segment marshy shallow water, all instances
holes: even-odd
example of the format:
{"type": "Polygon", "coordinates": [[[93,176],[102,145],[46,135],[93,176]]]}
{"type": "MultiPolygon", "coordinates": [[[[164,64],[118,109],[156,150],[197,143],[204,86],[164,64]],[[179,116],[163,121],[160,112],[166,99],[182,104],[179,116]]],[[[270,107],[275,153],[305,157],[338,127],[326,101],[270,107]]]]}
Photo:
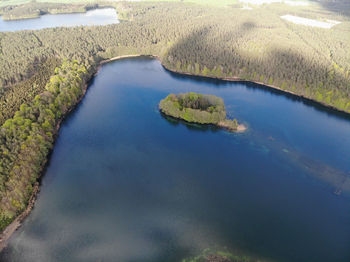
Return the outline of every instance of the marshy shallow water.
{"type": "Polygon", "coordinates": [[[237,252],[272,261],[324,262],[333,261],[350,261],[350,199],[347,189],[347,175],[350,170],[350,118],[254,84],[234,83],[180,75],[167,72],[158,61],[144,58],[136,58],[106,63],[92,82],[83,101],[63,123],[34,209],[23,225],[12,237],[9,245],[0,256],[0,260],[9,262],[66,261],[181,261],[182,258],[196,254],[208,247],[226,247],[237,252]],[[170,93],[191,92],[189,91],[215,95],[224,98],[228,115],[246,124],[250,129],[244,134],[234,134],[210,127],[202,127],[164,118],[158,111],[158,102],[170,93]],[[337,197],[333,192],[341,186],[343,194],[337,197]]]}

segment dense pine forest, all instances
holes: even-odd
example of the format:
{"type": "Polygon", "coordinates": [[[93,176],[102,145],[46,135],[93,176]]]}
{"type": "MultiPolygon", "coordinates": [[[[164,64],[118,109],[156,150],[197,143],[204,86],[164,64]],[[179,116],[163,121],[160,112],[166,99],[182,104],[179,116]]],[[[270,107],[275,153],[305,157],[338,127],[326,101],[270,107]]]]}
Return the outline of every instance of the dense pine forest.
{"type": "Polygon", "coordinates": [[[0,34],[0,126],[0,158],[1,228],[5,227],[11,220],[25,208],[33,184],[37,179],[54,140],[55,129],[59,121],[77,102],[83,93],[84,86],[101,61],[120,55],[137,54],[158,56],[165,66],[174,71],[210,77],[240,79],[264,83],[315,100],[343,111],[350,112],[350,24],[348,15],[344,12],[332,10],[332,3],[322,2],[328,9],[316,9],[307,15],[312,19],[320,15],[328,19],[336,19],[343,22],[328,30],[296,25],[283,20],[279,16],[287,14],[302,15],[307,12],[301,7],[290,8],[286,11],[284,4],[257,7],[251,10],[243,10],[240,5],[233,5],[225,8],[217,7],[208,8],[200,5],[179,3],[143,3],[115,4],[121,18],[125,21],[116,25],[68,28],[55,28],[36,31],[4,32],[0,34]]]}

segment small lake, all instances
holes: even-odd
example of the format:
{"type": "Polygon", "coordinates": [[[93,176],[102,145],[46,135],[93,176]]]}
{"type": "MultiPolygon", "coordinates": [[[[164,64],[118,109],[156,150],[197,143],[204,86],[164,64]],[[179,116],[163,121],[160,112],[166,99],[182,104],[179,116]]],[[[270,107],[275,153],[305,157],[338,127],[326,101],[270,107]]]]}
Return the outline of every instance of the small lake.
{"type": "Polygon", "coordinates": [[[119,22],[115,8],[104,8],[102,9],[98,9],[90,10],[85,13],[59,14],[49,14],[43,15],[38,18],[6,21],[0,19],[0,31],[8,31],[31,30],[36,30],[45,28],[60,27],[87,26],[115,24],[119,22]]]}
{"type": "Polygon", "coordinates": [[[20,229],[13,235],[8,246],[0,255],[0,260],[6,262],[73,262],[120,261],[179,262],[185,257],[194,255],[206,248],[227,248],[235,252],[270,261],[296,262],[350,262],[350,203],[347,175],[350,170],[350,118],[255,84],[235,83],[178,75],[166,71],[158,61],[145,58],[136,58],[106,63],[92,82],[84,99],[74,112],[63,122],[35,207],[20,229]],[[156,108],[160,100],[169,94],[191,91],[223,97],[229,117],[235,117],[249,127],[248,133],[234,134],[213,128],[187,124],[163,117],[156,108]],[[344,190],[340,196],[333,194],[338,187],[344,190]]]}

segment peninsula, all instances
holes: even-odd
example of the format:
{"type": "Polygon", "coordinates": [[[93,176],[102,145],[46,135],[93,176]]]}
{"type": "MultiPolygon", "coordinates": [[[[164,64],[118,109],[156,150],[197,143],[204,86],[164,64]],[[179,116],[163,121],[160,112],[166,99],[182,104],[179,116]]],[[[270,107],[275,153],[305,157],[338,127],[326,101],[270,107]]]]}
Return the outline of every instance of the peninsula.
{"type": "Polygon", "coordinates": [[[213,95],[207,95],[191,92],[189,93],[184,93],[176,95],[175,94],[171,94],[161,101],[159,105],[159,108],[161,112],[167,115],[178,119],[182,119],[188,122],[203,124],[211,124],[228,130],[232,132],[242,132],[246,130],[246,127],[243,125],[238,123],[236,119],[230,120],[226,118],[226,112],[224,103],[223,99],[213,95]]]}

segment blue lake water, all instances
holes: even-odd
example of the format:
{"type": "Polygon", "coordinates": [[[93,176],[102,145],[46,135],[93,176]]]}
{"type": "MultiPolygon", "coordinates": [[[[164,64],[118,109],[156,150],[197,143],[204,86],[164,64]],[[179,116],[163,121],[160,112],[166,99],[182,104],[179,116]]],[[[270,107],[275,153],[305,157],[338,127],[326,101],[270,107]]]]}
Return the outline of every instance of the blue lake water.
{"type": "Polygon", "coordinates": [[[17,20],[5,21],[0,18],[0,31],[8,31],[31,30],[36,30],[45,28],[60,27],[84,26],[103,25],[119,23],[118,17],[114,8],[105,8],[99,9],[90,10],[85,13],[59,14],[49,14],[41,16],[38,18],[17,20]]]}
{"type": "Polygon", "coordinates": [[[347,175],[350,170],[350,118],[304,101],[254,84],[226,82],[178,75],[166,71],[158,61],[144,58],[117,61],[104,65],[92,82],[83,101],[63,123],[42,184],[42,188],[34,209],[22,226],[12,237],[8,247],[0,256],[1,261],[15,262],[114,261],[177,261],[196,254],[207,248],[227,248],[235,252],[270,261],[341,262],[350,261],[350,201],[347,175]],[[156,108],[160,100],[169,94],[190,91],[216,95],[224,98],[228,115],[246,124],[250,129],[244,134],[235,134],[209,127],[196,126],[163,117],[156,108]],[[339,197],[333,193],[338,187],[344,191],[339,197]]]}

